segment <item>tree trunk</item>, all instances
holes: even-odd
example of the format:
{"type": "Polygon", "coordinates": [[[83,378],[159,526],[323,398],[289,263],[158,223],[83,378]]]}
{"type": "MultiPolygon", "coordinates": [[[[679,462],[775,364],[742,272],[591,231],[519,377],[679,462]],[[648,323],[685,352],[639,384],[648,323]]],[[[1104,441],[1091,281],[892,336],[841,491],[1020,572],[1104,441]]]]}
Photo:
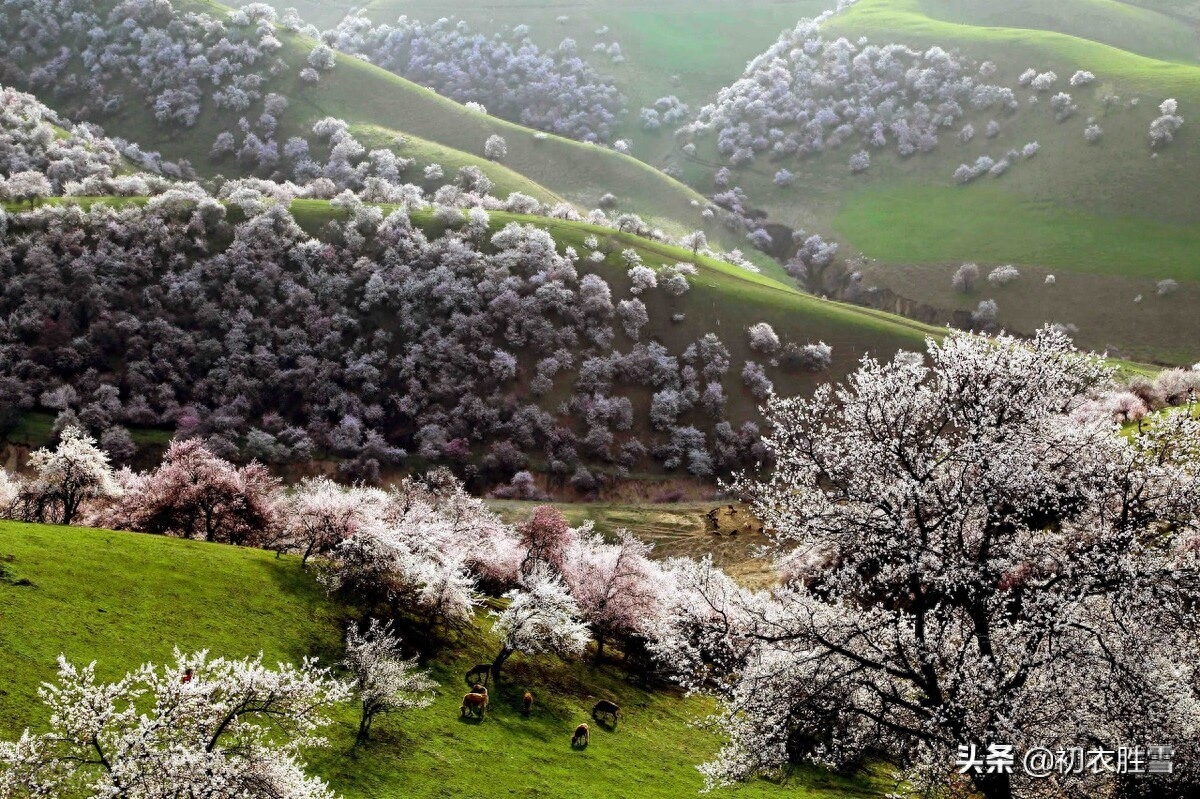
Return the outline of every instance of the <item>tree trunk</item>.
{"type": "Polygon", "coordinates": [[[987,799],[1012,799],[1011,774],[979,774],[974,776],[973,780],[980,793],[987,799]]]}
{"type": "Polygon", "coordinates": [[[369,737],[369,731],[373,717],[364,708],[360,721],[355,744],[356,746],[366,741],[369,737]]]}
{"type": "Polygon", "coordinates": [[[597,648],[596,646],[595,663],[601,663],[603,656],[605,637],[601,634],[596,635],[597,648]]]}
{"type": "Polygon", "coordinates": [[[74,502],[70,494],[66,493],[63,497],[63,514],[62,523],[65,527],[70,525],[75,515],[77,502],[74,502]]]}
{"type": "Polygon", "coordinates": [[[500,673],[503,665],[508,658],[513,654],[513,650],[505,647],[499,653],[494,660],[491,669],[492,677],[498,682],[500,677],[500,673]]]}

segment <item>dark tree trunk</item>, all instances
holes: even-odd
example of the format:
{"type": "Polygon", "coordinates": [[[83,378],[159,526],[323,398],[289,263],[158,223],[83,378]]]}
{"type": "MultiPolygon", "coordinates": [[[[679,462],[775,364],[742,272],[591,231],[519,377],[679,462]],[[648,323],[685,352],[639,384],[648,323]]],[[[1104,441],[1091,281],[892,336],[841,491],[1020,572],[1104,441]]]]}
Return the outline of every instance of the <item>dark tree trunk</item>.
{"type": "Polygon", "coordinates": [[[501,670],[503,665],[509,657],[513,654],[513,650],[503,647],[492,663],[491,672],[493,678],[498,682],[500,677],[501,670]]]}
{"type": "Polygon", "coordinates": [[[360,721],[355,744],[356,746],[366,741],[369,737],[370,726],[373,719],[373,715],[369,713],[364,709],[360,721]]]}
{"type": "Polygon", "coordinates": [[[987,799],[1012,799],[1011,774],[980,774],[974,776],[973,780],[980,793],[987,799]]]}

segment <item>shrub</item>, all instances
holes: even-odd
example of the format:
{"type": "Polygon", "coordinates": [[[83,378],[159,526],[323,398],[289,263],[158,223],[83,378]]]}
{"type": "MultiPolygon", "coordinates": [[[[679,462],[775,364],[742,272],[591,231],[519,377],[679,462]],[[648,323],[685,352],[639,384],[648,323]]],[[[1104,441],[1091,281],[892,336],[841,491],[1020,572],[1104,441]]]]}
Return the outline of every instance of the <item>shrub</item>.
{"type": "Polygon", "coordinates": [[[988,282],[994,286],[1004,286],[1015,281],[1019,278],[1020,274],[1018,269],[1012,265],[1005,265],[994,268],[989,274],[987,278],[988,282]]]}

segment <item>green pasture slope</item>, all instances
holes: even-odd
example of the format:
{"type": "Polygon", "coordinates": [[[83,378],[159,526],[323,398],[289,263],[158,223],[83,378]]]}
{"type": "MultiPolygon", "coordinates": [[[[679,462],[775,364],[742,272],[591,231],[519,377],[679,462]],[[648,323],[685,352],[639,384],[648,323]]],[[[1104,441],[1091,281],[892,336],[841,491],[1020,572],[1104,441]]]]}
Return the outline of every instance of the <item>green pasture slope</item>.
{"type": "MultiPolygon", "coordinates": [[[[142,663],[168,660],[173,645],[239,657],[263,651],[268,662],[296,661],[309,654],[333,664],[341,657],[341,631],[354,612],[329,600],[296,559],[253,550],[137,534],[0,522],[0,737],[13,740],[27,725],[40,730],[47,717],[35,693],[40,682],[54,678],[55,660],[60,651],[76,662],[96,661],[102,678],[115,678],[142,663]]],[[[636,687],[617,666],[513,657],[483,722],[460,721],[458,710],[468,665],[490,659],[495,645],[483,614],[478,625],[429,663],[441,687],[433,707],[376,721],[373,742],[355,751],[356,716],[350,706],[340,709],[327,733],[332,747],[312,753],[309,765],[348,799],[514,796],[572,799],[582,796],[677,799],[698,794],[703,780],[693,766],[712,756],[720,744],[715,733],[691,725],[712,710],[707,701],[636,687]],[[599,695],[621,703],[624,717],[615,731],[595,725],[590,747],[573,752],[568,738],[599,695]],[[527,719],[518,712],[520,697],[527,688],[536,695],[535,712],[527,719]]],[[[883,779],[843,779],[801,769],[780,784],[762,779],[715,795],[756,799],[827,799],[881,796],[889,787],[883,779]]]]}
{"type": "MultiPolygon", "coordinates": [[[[880,177],[859,182],[867,195],[874,188],[929,186],[961,199],[991,185],[1026,202],[1027,212],[1037,214],[1039,201],[1049,215],[1057,204],[1090,214],[1073,221],[1084,231],[1103,233],[1113,218],[1127,218],[1133,223],[1159,221],[1187,227],[1200,221],[1193,190],[1200,169],[1196,133],[1186,124],[1173,142],[1152,159],[1147,132],[1162,99],[1176,97],[1186,120],[1190,109],[1200,107],[1200,66],[1196,62],[1166,61],[1077,36],[1072,20],[1089,19],[1084,11],[1094,4],[1098,13],[1122,5],[1101,0],[1071,0],[1078,13],[1062,19],[1062,31],[968,25],[936,19],[922,12],[920,0],[864,0],[831,23],[830,33],[868,36],[872,41],[898,40],[918,46],[957,47],[972,58],[993,60],[1000,69],[997,79],[1002,85],[1015,85],[1017,75],[1026,68],[1053,69],[1059,76],[1058,90],[1069,91],[1080,110],[1069,120],[1057,124],[1045,101],[1034,107],[1026,105],[1031,89],[1017,91],[1023,107],[1014,117],[1000,116],[1001,133],[993,143],[978,137],[969,145],[960,145],[949,135],[931,156],[914,158],[901,165],[890,164],[880,177]],[[955,165],[986,153],[996,156],[1036,139],[1043,147],[1034,161],[1018,163],[1003,177],[982,179],[966,187],[953,186],[951,176],[955,165]],[[1088,117],[1095,117],[1104,131],[1104,139],[1089,147],[1081,135],[1088,117]],[[1077,68],[1095,72],[1098,81],[1090,86],[1071,88],[1065,82],[1077,68]],[[1121,105],[1106,113],[1099,98],[1112,91],[1123,99],[1121,105]]],[[[1109,256],[1105,247],[1078,247],[1071,267],[1088,272],[1094,264],[1123,261],[1109,256]]],[[[987,217],[979,218],[977,205],[954,216],[957,221],[971,221],[981,246],[992,236],[987,217]]],[[[1044,230],[1032,229],[1022,247],[1044,240],[1044,230]]],[[[1135,26],[1124,38],[1149,50],[1135,26]]],[[[841,213],[853,219],[858,205],[852,200],[841,213]]],[[[1164,231],[1160,239],[1169,245],[1172,233],[1164,231]]],[[[1009,209],[999,205],[994,216],[1000,216],[1009,209]]],[[[1005,9],[1016,0],[995,4],[1005,9]]],[[[943,221],[929,214],[931,224],[943,221]]]]}
{"type": "MultiPolygon", "coordinates": [[[[1188,312],[1200,297],[1200,211],[1193,188],[1200,180],[1200,149],[1195,128],[1200,101],[1200,48],[1194,24],[1169,10],[1166,2],[1134,5],[1106,0],[1073,0],[1051,4],[1017,0],[863,0],[826,24],[826,35],[956,49],[977,60],[992,60],[1000,67],[995,82],[1015,87],[1017,75],[1029,66],[1059,74],[1058,90],[1070,91],[1079,111],[1069,120],[1057,124],[1045,96],[1037,106],[1027,105],[1031,90],[1017,89],[1022,108],[1014,115],[997,115],[1001,134],[962,145],[948,130],[934,153],[901,160],[892,153],[875,153],[869,173],[853,176],[845,164],[849,149],[790,165],[799,177],[795,186],[781,189],[770,182],[777,165],[764,160],[735,173],[735,181],[778,222],[837,236],[848,254],[862,253],[867,283],[886,288],[914,303],[963,310],[990,296],[999,302],[1001,324],[1023,333],[1051,320],[1077,325],[1081,344],[1148,361],[1189,364],[1200,358],[1200,315],[1188,312]],[[1038,280],[998,290],[986,286],[966,298],[949,291],[950,274],[963,261],[976,261],[986,267],[1013,262],[1038,280]],[[1001,178],[984,177],[967,186],[955,186],[951,176],[957,165],[987,154],[996,158],[1031,141],[1040,142],[1040,154],[1017,163],[1001,178]],[[1160,101],[1175,97],[1187,122],[1171,144],[1152,158],[1147,133],[1160,101]],[[1158,279],[1175,278],[1183,285],[1169,305],[1151,305],[1158,279]],[[1095,117],[1105,133],[1102,140],[1090,147],[1082,138],[1088,117],[1095,117]],[[1095,72],[1096,84],[1071,88],[1066,82],[1077,68],[1095,72]],[[1065,276],[1070,289],[1048,293],[1040,287],[1045,273],[1055,273],[1061,290],[1065,276]],[[1119,105],[1105,112],[1101,98],[1110,92],[1122,97],[1119,105]]],[[[684,177],[697,188],[709,185],[713,167],[693,162],[684,177]]],[[[716,161],[712,138],[700,140],[702,161],[716,161]]],[[[980,131],[993,114],[970,112],[967,117],[980,131]]]]}

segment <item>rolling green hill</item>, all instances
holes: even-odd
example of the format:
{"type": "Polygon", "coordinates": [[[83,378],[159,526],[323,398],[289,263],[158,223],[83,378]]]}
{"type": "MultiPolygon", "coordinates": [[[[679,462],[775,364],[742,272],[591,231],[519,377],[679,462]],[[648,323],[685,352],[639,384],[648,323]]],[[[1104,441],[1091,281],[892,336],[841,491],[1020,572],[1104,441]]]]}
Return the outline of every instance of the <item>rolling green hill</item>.
{"type": "MultiPolygon", "coordinates": [[[[97,674],[111,680],[143,662],[167,660],[174,645],[239,658],[262,650],[268,662],[318,655],[327,664],[340,658],[342,628],[353,612],[330,601],[297,559],[260,551],[138,534],[0,522],[0,738],[15,739],[27,725],[37,730],[46,717],[35,693],[40,681],[52,679],[59,652],[76,662],[98,661],[97,674]]],[[[494,644],[483,621],[429,664],[441,687],[433,707],[376,721],[373,742],[355,751],[352,744],[358,721],[350,706],[338,712],[328,735],[331,747],[311,754],[310,766],[348,799],[383,797],[606,796],[676,799],[697,794],[703,780],[693,766],[714,754],[719,741],[713,733],[690,725],[710,711],[707,701],[636,687],[618,668],[514,657],[501,686],[492,690],[492,707],[483,723],[459,721],[458,709],[468,665],[489,659],[494,644]],[[621,703],[625,717],[615,730],[597,729],[587,750],[574,751],[567,745],[573,729],[599,694],[621,703]],[[524,718],[518,711],[520,695],[528,688],[537,696],[534,714],[524,718]]],[[[717,795],[770,799],[827,799],[879,796],[888,788],[882,779],[842,779],[800,770],[780,785],[762,780],[717,795]]]]}
{"type": "Polygon", "coordinates": [[[1200,159],[1194,132],[1186,123],[1174,142],[1152,159],[1146,133],[1162,98],[1176,97],[1186,118],[1200,105],[1200,71],[1194,26],[1156,12],[1106,0],[1076,0],[1068,4],[948,3],[937,0],[864,0],[834,21],[831,32],[929,46],[957,47],[974,58],[996,61],[1001,85],[1015,85],[1015,75],[1028,66],[1057,71],[1061,83],[1078,68],[1095,72],[1097,84],[1070,90],[1081,110],[1064,124],[1055,123],[1049,109],[1024,107],[1012,121],[1004,121],[995,147],[943,144],[933,156],[886,167],[827,201],[823,214],[840,236],[875,261],[867,268],[868,279],[913,299],[966,308],[988,295],[1000,303],[1002,323],[1023,331],[1049,319],[1078,325],[1080,341],[1095,348],[1115,348],[1130,357],[1186,364],[1200,358],[1200,327],[1190,310],[1200,296],[1200,266],[1194,256],[1200,218],[1192,187],[1200,176],[1200,159]],[[1019,164],[1003,177],[958,188],[947,179],[955,164],[997,148],[1016,147],[1032,139],[1043,145],[1035,163],[1019,164]],[[949,276],[958,263],[970,260],[987,264],[1014,263],[1026,268],[1032,280],[963,298],[949,292],[949,276]],[[1090,147],[1081,138],[1085,118],[1097,116],[1105,138],[1090,147]],[[1166,277],[1181,281],[1179,293],[1166,299],[1155,296],[1155,284],[1166,277]],[[1123,98],[1120,106],[1106,112],[1098,98],[1109,91],[1123,98]],[[1055,291],[1041,285],[1047,271],[1059,278],[1055,291]]]}
{"type": "MultiPolygon", "coordinates": [[[[980,136],[964,146],[947,130],[934,152],[901,160],[892,152],[876,153],[868,173],[852,176],[846,164],[851,148],[785,164],[798,175],[794,187],[776,188],[771,179],[781,164],[765,158],[734,172],[733,182],[747,190],[752,205],[766,209],[773,221],[837,237],[845,255],[862,254],[864,281],[901,297],[894,306],[968,310],[987,297],[999,302],[1001,324],[1024,333],[1050,320],[1076,325],[1081,344],[1145,360],[1190,364],[1200,357],[1200,317],[1190,312],[1200,298],[1200,263],[1193,257],[1200,223],[1193,187],[1200,178],[1200,157],[1192,118],[1200,104],[1200,43],[1193,23],[1178,16],[1185,3],[1123,3],[1112,0],[1081,0],[1052,4],[1025,1],[862,0],[826,24],[825,36],[956,50],[977,61],[992,60],[998,67],[995,84],[1017,87],[1017,75],[1030,67],[1060,75],[1055,91],[1069,90],[1079,111],[1060,124],[1046,102],[1028,106],[1029,89],[1016,90],[1022,107],[1014,116],[998,115],[1000,133],[993,141],[980,136]],[[987,286],[965,297],[949,291],[950,274],[964,261],[978,261],[984,268],[1013,262],[1031,277],[999,291],[987,286]],[[965,187],[953,184],[954,168],[986,154],[996,158],[1033,140],[1042,146],[1036,159],[1020,162],[1000,178],[985,177],[965,187]],[[1152,157],[1147,133],[1160,101],[1175,97],[1187,122],[1171,144],[1152,157]],[[1177,279],[1182,286],[1169,302],[1153,303],[1157,280],[1177,279]],[[1078,69],[1094,71],[1097,83],[1072,89],[1066,81],[1078,69]],[[1087,145],[1082,133],[1090,116],[1104,129],[1098,144],[1087,145]],[[1042,289],[1045,274],[1055,273],[1059,290],[1042,289]],[[1102,98],[1112,92],[1122,100],[1106,110],[1102,98]]],[[[712,137],[699,140],[699,158],[685,166],[684,181],[706,190],[718,159],[712,137]]],[[[995,114],[967,112],[977,129],[995,114]]],[[[728,10],[728,23],[736,24],[737,12],[728,10]]]]}
{"type": "MultiPolygon", "coordinates": [[[[535,140],[535,131],[467,108],[362,60],[341,55],[335,69],[314,86],[304,84],[298,77],[314,41],[282,30],[277,33],[285,45],[279,54],[288,67],[272,84],[272,89],[288,97],[292,104],[280,120],[277,136],[281,142],[292,135],[307,135],[316,121],[329,116],[345,119],[355,130],[370,129],[389,134],[384,143],[398,133],[410,137],[410,150],[398,149],[400,155],[417,158],[419,166],[434,161],[450,166],[476,163],[504,189],[517,190],[541,198],[563,198],[584,208],[596,207],[602,194],[613,192],[621,210],[636,212],[652,223],[677,233],[708,227],[711,239],[729,238],[729,247],[746,245],[737,237],[730,238],[717,224],[705,225],[696,204],[704,201],[700,194],[636,159],[605,148],[550,135],[535,140]],[[482,160],[484,141],[493,133],[505,137],[509,153],[501,167],[482,160]]],[[[195,126],[182,131],[159,128],[147,106],[131,102],[118,116],[105,120],[106,129],[161,151],[167,158],[188,158],[201,173],[235,175],[240,170],[233,161],[213,163],[207,155],[218,132],[233,127],[237,114],[205,112],[195,126]]],[[[176,7],[223,16],[229,9],[207,0],[181,0],[176,7]]]]}

